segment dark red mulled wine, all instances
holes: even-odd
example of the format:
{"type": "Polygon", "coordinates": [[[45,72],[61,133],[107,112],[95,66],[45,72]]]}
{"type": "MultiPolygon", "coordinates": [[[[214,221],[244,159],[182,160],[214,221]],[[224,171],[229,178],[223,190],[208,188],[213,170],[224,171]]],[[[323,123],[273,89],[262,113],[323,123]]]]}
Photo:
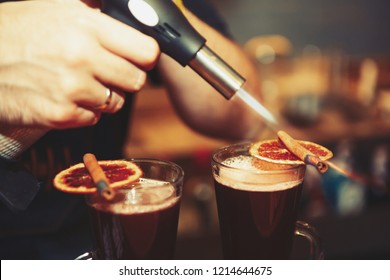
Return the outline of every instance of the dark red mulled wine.
{"type": "Polygon", "coordinates": [[[254,164],[254,159],[247,154],[248,145],[236,145],[226,149],[217,150],[214,154],[212,163],[222,244],[224,258],[229,259],[289,259],[291,252],[296,224],[298,210],[302,188],[303,178],[305,171],[305,166],[292,166],[286,169],[274,170],[260,170],[258,164],[254,164]]]}
{"type": "MultiPolygon", "coordinates": [[[[165,202],[160,204],[143,206],[126,204],[125,190],[121,190],[113,203],[121,203],[114,207],[107,207],[106,203],[101,204],[96,203],[90,205],[92,222],[93,222],[97,248],[96,254],[99,259],[172,259],[174,255],[179,211],[179,199],[175,197],[168,198],[165,202]]],[[[126,190],[128,193],[132,190],[126,190]]]]}
{"type": "Polygon", "coordinates": [[[86,200],[90,210],[96,245],[95,257],[99,259],[174,259],[175,248],[183,175],[181,168],[174,164],[167,162],[152,160],[139,160],[134,163],[139,165],[143,171],[144,175],[139,181],[123,189],[116,189],[114,199],[109,201],[97,194],[86,195],[86,200]]]}

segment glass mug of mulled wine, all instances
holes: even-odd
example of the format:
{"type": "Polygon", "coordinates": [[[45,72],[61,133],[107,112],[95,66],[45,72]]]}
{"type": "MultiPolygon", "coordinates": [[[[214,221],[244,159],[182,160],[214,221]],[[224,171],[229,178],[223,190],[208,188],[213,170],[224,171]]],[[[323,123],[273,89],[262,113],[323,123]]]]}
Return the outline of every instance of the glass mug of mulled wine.
{"type": "MultiPolygon", "coordinates": [[[[180,202],[181,198],[184,174],[182,168],[172,162],[152,159],[130,159],[142,169],[143,175],[138,181],[126,187],[115,190],[115,197],[111,200],[106,199],[97,193],[86,195],[87,204],[90,210],[93,230],[95,236],[96,250],[93,254],[89,254],[89,258],[100,259],[173,259],[175,250],[180,202]]],[[[85,255],[79,258],[86,259],[85,255]]]]}
{"type": "Polygon", "coordinates": [[[307,224],[296,220],[305,172],[305,165],[282,165],[265,163],[249,155],[250,143],[241,143],[220,148],[212,154],[212,168],[215,188],[223,255],[224,259],[290,259],[295,236],[301,236],[306,238],[310,244],[310,259],[322,259],[323,257],[320,241],[314,229],[307,224]]]}

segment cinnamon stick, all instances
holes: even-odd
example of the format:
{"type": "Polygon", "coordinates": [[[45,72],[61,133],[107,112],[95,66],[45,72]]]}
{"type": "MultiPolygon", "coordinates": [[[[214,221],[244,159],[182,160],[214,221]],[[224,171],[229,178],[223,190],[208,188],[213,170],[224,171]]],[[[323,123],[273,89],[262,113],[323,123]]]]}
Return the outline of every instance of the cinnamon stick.
{"type": "Polygon", "coordinates": [[[290,135],[283,131],[278,131],[277,134],[279,138],[284,144],[291,153],[292,153],[305,163],[313,166],[316,167],[319,172],[322,173],[326,172],[328,168],[328,164],[323,161],[317,156],[312,153],[307,149],[301,145],[300,145],[298,141],[291,137],[290,135]]]}
{"type": "Polygon", "coordinates": [[[111,200],[114,196],[114,191],[110,187],[109,181],[100,165],[99,165],[95,155],[91,154],[92,153],[88,153],[83,156],[83,161],[85,166],[93,180],[94,184],[95,184],[99,194],[101,195],[108,200],[111,200]]]}

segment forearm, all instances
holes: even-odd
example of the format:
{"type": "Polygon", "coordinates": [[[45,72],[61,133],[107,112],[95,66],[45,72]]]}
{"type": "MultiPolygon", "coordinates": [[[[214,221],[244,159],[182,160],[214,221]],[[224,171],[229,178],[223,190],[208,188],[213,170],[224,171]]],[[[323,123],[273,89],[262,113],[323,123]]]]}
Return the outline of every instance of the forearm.
{"type": "MultiPolygon", "coordinates": [[[[259,124],[253,124],[255,120],[253,114],[234,100],[227,101],[196,73],[188,67],[184,68],[167,56],[162,56],[158,65],[162,77],[165,82],[174,105],[180,115],[187,124],[196,130],[204,134],[215,137],[220,137],[236,139],[242,139],[250,137],[254,134],[253,130],[258,128],[259,124]]],[[[255,66],[244,52],[241,47],[204,23],[188,11],[184,11],[186,16],[194,27],[207,41],[207,45],[239,73],[246,79],[245,88],[250,91],[252,95],[259,97],[259,86],[257,72],[255,66]]]]}

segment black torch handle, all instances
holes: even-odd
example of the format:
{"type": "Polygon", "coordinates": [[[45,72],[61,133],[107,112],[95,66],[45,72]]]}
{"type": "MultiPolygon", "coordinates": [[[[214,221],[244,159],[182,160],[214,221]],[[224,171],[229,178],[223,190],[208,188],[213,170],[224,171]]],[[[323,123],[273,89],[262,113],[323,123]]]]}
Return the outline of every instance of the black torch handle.
{"type": "Polygon", "coordinates": [[[167,54],[183,66],[186,66],[195,56],[200,49],[204,46],[206,41],[191,25],[177,6],[170,0],[102,0],[102,11],[107,14],[116,19],[123,22],[152,37],[157,41],[160,47],[161,51],[167,54]]]}

